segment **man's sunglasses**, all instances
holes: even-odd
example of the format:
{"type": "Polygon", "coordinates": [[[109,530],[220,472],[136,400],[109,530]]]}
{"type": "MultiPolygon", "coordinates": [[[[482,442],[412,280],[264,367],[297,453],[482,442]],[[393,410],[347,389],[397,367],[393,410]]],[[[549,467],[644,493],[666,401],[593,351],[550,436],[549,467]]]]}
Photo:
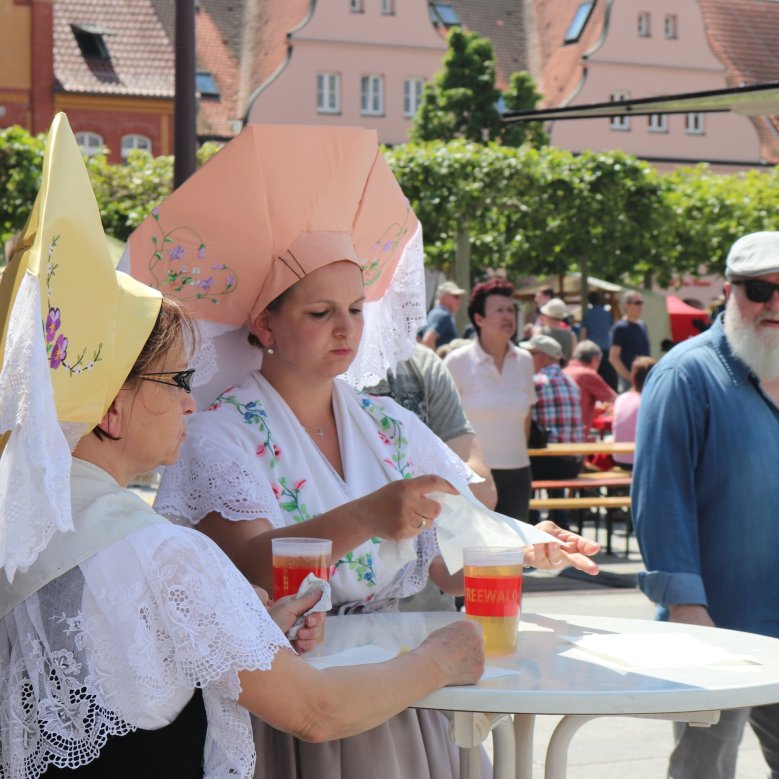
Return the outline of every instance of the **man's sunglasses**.
{"type": "Polygon", "coordinates": [[[178,372],[161,372],[144,374],[140,376],[141,379],[154,382],[178,387],[190,394],[192,381],[196,369],[189,369],[178,372]]]}
{"type": "Polygon", "coordinates": [[[743,279],[730,282],[734,285],[744,286],[746,296],[751,302],[760,303],[767,303],[773,296],[775,291],[779,291],[779,284],[761,280],[751,279],[743,279]]]}

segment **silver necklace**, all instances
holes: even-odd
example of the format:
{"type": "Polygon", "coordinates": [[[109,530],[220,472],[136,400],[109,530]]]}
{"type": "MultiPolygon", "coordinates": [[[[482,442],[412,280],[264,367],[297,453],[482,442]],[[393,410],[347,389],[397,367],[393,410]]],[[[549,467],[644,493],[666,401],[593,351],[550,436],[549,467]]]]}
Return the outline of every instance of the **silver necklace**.
{"type": "MultiPolygon", "coordinates": [[[[318,436],[322,440],[325,436],[325,431],[324,427],[311,427],[301,423],[301,425],[308,431],[318,436]]],[[[331,426],[335,423],[331,422],[325,426],[331,426]]]]}

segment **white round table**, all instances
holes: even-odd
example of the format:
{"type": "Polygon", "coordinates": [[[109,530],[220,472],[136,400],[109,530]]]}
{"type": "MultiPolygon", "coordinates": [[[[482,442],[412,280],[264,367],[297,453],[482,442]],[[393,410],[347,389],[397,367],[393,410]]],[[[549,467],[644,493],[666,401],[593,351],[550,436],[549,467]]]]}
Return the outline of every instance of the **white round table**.
{"type": "MultiPolygon", "coordinates": [[[[495,724],[495,779],[512,776],[522,779],[531,778],[533,725],[536,714],[565,715],[549,743],[546,761],[546,779],[564,778],[569,743],[579,726],[597,716],[648,716],[711,724],[717,721],[720,710],[779,702],[779,640],[733,631],[631,619],[523,613],[516,654],[487,657],[488,671],[508,674],[487,679],[474,686],[444,688],[414,703],[415,707],[452,712],[454,743],[470,752],[463,763],[466,775],[475,762],[475,749],[495,724]],[[621,642],[633,640],[644,649],[651,645],[650,663],[604,653],[603,646],[620,648],[621,642]],[[573,643],[581,640],[607,642],[593,650],[579,648],[573,643]],[[513,715],[513,739],[507,737],[507,715],[513,715]],[[716,653],[727,653],[727,658],[716,658],[716,653]],[[701,653],[684,655],[690,648],[701,653]],[[635,634],[637,639],[620,638],[635,634]]],[[[448,613],[403,613],[328,617],[324,644],[310,656],[321,657],[361,646],[378,646],[395,653],[403,647],[416,647],[428,633],[464,615],[448,613]]]]}

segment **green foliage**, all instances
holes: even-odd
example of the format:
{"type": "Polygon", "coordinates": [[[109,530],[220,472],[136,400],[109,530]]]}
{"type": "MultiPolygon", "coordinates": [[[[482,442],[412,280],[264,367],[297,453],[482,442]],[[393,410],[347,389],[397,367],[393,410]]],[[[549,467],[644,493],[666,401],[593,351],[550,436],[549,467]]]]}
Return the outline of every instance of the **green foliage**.
{"type": "Polygon", "coordinates": [[[0,129],[0,245],[23,228],[35,198],[40,182],[45,141],[43,136],[34,137],[17,125],[4,129],[0,129]]]}
{"type": "Polygon", "coordinates": [[[428,263],[452,272],[456,231],[463,226],[471,236],[473,275],[478,276],[488,267],[505,267],[517,275],[558,273],[577,268],[585,258],[593,275],[616,280],[624,274],[638,275],[664,265],[662,225],[667,216],[659,176],[649,165],[621,152],[575,155],[558,149],[509,148],[496,143],[483,145],[457,140],[447,143],[410,144],[385,151],[388,161],[424,227],[428,263]]]}
{"type": "MultiPolygon", "coordinates": [[[[530,74],[526,71],[518,71],[511,74],[509,86],[503,94],[504,104],[508,111],[530,110],[535,108],[542,96],[537,90],[535,82],[530,74]]],[[[503,127],[502,140],[504,145],[516,147],[526,143],[538,148],[548,145],[549,135],[544,129],[543,122],[522,122],[503,127]]]]}
{"type": "Polygon", "coordinates": [[[443,67],[425,87],[420,105],[411,132],[411,137],[413,141],[451,140],[458,137],[477,142],[498,138],[501,132],[500,117],[497,105],[501,92],[495,88],[495,59],[494,50],[490,41],[474,33],[455,27],[450,32],[448,38],[448,49],[443,59],[443,67]]]}

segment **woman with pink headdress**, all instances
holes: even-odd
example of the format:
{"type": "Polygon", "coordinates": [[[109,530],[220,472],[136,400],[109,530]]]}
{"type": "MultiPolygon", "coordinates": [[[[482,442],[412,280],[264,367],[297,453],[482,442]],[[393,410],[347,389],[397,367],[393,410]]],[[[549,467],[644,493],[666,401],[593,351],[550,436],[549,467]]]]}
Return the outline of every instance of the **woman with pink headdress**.
{"type": "MultiPolygon", "coordinates": [[[[332,594],[335,611],[344,614],[396,609],[398,600],[421,590],[429,576],[443,589],[459,594],[463,580],[448,573],[439,554],[433,525],[441,507],[427,495],[434,492],[452,493],[475,477],[459,459],[414,416],[390,400],[361,394],[354,387],[376,382],[397,359],[409,356],[422,315],[422,252],[419,224],[381,155],[373,131],[300,127],[250,127],[162,204],[129,240],[132,272],[176,292],[205,323],[201,350],[223,387],[212,393],[206,409],[192,418],[180,463],[165,472],[156,504],[160,511],[191,523],[215,539],[251,581],[269,587],[271,579],[271,539],[282,536],[317,536],[333,540],[332,594]],[[204,281],[191,269],[212,268],[204,281]],[[240,345],[248,335],[254,347],[240,345]]],[[[264,776],[352,777],[380,764],[386,777],[451,777],[459,771],[446,734],[447,722],[435,713],[408,710],[368,734],[324,745],[305,745],[260,725],[255,729],[264,776]]],[[[565,545],[529,549],[537,565],[559,566],[564,557],[588,571],[597,569],[584,555],[596,551],[580,538],[552,527],[565,545]]]]}

